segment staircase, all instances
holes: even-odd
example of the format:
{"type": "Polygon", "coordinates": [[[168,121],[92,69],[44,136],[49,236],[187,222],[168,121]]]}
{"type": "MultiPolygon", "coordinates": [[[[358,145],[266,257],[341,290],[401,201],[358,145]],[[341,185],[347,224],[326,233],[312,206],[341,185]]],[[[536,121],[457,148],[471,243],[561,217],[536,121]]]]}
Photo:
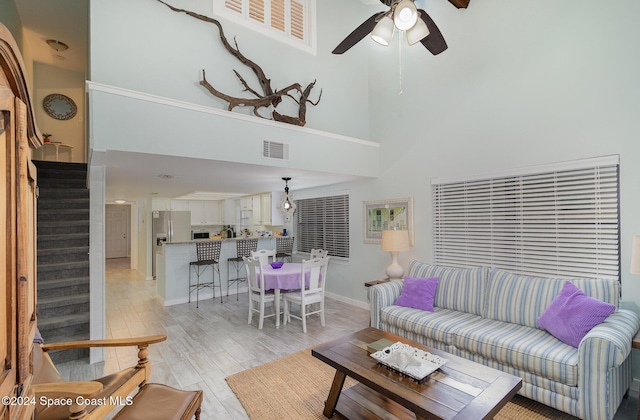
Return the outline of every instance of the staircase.
{"type": "MultiPolygon", "coordinates": [[[[89,191],[86,186],[87,164],[34,161],[38,171],[39,197],[37,201],[37,282],[38,327],[46,343],[89,339],[89,191]]],[[[50,353],[54,363],[89,357],[88,348],[50,353]]]]}

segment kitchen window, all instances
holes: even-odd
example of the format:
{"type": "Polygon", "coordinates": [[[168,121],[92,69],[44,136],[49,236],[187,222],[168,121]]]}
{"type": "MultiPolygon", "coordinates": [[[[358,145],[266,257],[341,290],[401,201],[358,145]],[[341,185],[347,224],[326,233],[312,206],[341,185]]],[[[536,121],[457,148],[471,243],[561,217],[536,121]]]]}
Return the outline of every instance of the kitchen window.
{"type": "Polygon", "coordinates": [[[235,22],[292,46],[302,49],[315,54],[315,0],[214,0],[214,11],[235,22]]]}
{"type": "Polygon", "coordinates": [[[314,249],[326,249],[331,257],[344,258],[349,258],[349,194],[337,195],[295,200],[296,206],[296,243],[297,251],[307,253],[314,249]]]}

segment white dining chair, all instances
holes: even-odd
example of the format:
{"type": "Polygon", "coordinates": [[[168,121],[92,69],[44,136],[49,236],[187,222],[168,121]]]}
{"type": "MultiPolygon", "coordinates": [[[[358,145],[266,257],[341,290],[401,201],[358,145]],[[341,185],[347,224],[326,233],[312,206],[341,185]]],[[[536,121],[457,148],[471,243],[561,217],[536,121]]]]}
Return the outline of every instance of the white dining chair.
{"type": "Polygon", "coordinates": [[[327,257],[328,256],[328,252],[327,250],[319,249],[311,249],[310,254],[310,259],[321,258],[327,257]]]}
{"type": "Polygon", "coordinates": [[[269,317],[276,316],[275,305],[275,296],[273,290],[265,291],[265,286],[264,275],[261,269],[261,265],[258,259],[247,257],[243,258],[247,272],[247,280],[249,288],[249,303],[248,324],[252,324],[253,312],[257,312],[259,316],[258,328],[262,330],[264,319],[269,317]],[[265,315],[265,303],[271,303],[273,308],[273,314],[265,315]]]}
{"type": "Polygon", "coordinates": [[[252,257],[259,260],[261,266],[263,265],[267,265],[271,262],[275,261],[276,254],[275,250],[260,249],[262,250],[253,251],[252,253],[252,257]]]}
{"type": "Polygon", "coordinates": [[[324,299],[329,257],[325,257],[308,260],[303,260],[301,266],[301,286],[300,290],[292,291],[285,293],[282,297],[284,301],[284,326],[293,317],[302,321],[303,332],[307,333],[307,327],[306,318],[311,315],[320,314],[321,326],[325,327],[325,312],[324,299]],[[291,314],[291,304],[295,304],[300,305],[300,312],[299,316],[291,314]],[[316,308],[308,309],[308,305],[319,304],[316,308]],[[309,280],[307,285],[306,278],[309,280]]]}

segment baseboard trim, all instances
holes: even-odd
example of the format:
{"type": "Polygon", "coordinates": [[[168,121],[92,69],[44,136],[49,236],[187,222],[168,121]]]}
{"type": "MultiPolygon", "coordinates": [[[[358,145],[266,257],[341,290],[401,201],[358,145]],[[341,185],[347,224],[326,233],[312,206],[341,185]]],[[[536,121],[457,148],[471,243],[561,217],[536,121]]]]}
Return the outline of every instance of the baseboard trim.
{"type": "Polygon", "coordinates": [[[325,296],[360,308],[363,309],[369,310],[370,309],[370,305],[368,303],[338,295],[333,293],[325,292],[325,296]]]}

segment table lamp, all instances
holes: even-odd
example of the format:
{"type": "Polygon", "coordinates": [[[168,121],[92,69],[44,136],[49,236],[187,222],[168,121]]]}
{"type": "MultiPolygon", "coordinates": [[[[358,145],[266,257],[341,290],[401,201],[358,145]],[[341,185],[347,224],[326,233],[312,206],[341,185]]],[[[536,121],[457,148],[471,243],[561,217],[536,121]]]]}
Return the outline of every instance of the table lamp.
{"type": "Polygon", "coordinates": [[[387,267],[386,272],[387,276],[391,279],[403,279],[403,268],[399,265],[397,260],[398,252],[407,251],[410,249],[408,230],[384,230],[382,233],[381,247],[383,251],[390,252],[392,257],[392,263],[387,267]]]}
{"type": "Polygon", "coordinates": [[[630,272],[633,274],[640,275],[640,235],[636,235],[633,239],[631,257],[631,268],[630,272]]]}

